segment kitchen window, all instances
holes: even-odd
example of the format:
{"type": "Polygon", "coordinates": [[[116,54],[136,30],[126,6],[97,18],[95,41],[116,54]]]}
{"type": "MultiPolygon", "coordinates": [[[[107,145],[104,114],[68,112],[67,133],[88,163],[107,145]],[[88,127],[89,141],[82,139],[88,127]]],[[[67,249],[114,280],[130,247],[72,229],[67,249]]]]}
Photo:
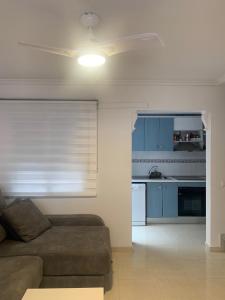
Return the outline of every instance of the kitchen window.
{"type": "Polygon", "coordinates": [[[96,196],[97,151],[97,101],[52,101],[46,100],[40,101],[34,100],[30,101],[26,100],[0,100],[0,187],[8,196],[50,196],[54,197],[58,196],[62,197],[85,196],[83,197],[96,196]]]}

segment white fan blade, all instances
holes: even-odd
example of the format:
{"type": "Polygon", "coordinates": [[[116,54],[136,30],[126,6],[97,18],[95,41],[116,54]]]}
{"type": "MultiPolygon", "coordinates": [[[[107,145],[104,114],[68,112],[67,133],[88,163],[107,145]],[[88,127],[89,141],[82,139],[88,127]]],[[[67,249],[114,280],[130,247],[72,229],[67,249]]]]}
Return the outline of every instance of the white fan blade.
{"type": "Polygon", "coordinates": [[[163,47],[165,46],[165,44],[157,33],[140,33],[142,34],[137,34],[121,37],[117,39],[103,43],[100,44],[100,48],[101,47],[103,52],[104,52],[109,56],[118,54],[124,52],[140,49],[146,47],[151,41],[156,43],[163,47]]]}
{"type": "Polygon", "coordinates": [[[18,42],[18,44],[25,47],[29,47],[41,51],[53,54],[65,56],[72,58],[75,56],[76,56],[76,51],[74,50],[60,48],[56,48],[43,45],[32,44],[24,42],[18,42]]]}

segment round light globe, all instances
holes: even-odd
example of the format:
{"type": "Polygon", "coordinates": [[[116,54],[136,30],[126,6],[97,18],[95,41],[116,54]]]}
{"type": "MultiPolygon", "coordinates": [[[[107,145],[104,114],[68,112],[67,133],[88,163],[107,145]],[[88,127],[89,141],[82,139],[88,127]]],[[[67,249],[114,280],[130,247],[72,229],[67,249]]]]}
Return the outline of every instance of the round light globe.
{"type": "Polygon", "coordinates": [[[104,64],[106,60],[104,56],[97,54],[86,54],[78,57],[78,63],[83,66],[88,67],[96,67],[100,66],[104,64]]]}

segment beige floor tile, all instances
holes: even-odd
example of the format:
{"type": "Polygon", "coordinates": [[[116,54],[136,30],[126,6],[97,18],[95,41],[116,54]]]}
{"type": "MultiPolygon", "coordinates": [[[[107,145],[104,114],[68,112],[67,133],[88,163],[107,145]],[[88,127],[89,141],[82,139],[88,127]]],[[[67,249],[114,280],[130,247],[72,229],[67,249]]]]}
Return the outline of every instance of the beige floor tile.
{"type": "Polygon", "coordinates": [[[136,299],[147,300],[151,299],[154,300],[159,300],[163,299],[163,295],[161,291],[161,288],[159,284],[159,281],[155,279],[151,279],[153,280],[120,280],[119,288],[120,294],[119,293],[120,298],[118,299],[123,300],[138,300],[136,299]]]}
{"type": "Polygon", "coordinates": [[[225,299],[225,253],[214,253],[206,251],[205,246],[205,226],[196,224],[186,225],[171,225],[166,224],[141,227],[133,227],[133,252],[117,252],[113,253],[113,258],[114,282],[113,289],[105,295],[105,300],[132,300],[134,299],[149,300],[220,300],[225,299]]]}

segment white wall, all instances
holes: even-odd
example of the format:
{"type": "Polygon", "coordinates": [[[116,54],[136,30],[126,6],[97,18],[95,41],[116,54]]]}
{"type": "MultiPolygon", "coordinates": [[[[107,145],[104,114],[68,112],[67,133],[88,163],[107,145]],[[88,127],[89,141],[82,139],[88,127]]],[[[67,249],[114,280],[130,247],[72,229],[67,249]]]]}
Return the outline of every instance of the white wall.
{"type": "Polygon", "coordinates": [[[130,137],[131,128],[129,122],[123,122],[130,119],[126,111],[114,110],[108,110],[100,109],[99,114],[98,149],[98,169],[97,192],[97,198],[80,199],[76,198],[56,199],[36,199],[37,203],[44,212],[49,213],[92,213],[99,214],[105,221],[111,230],[111,236],[113,247],[125,247],[131,245],[131,237],[130,194],[130,165],[131,157],[130,148],[131,150],[130,137]]]}
{"type": "Polygon", "coordinates": [[[225,88],[214,86],[184,86],[148,85],[144,83],[90,85],[80,84],[51,84],[51,82],[31,81],[23,81],[19,82],[13,81],[1,81],[0,86],[0,98],[36,98],[87,99],[99,99],[100,103],[99,116],[99,160],[98,193],[97,198],[81,199],[37,199],[37,203],[44,212],[51,213],[99,213],[110,228],[113,247],[131,246],[131,215],[130,192],[131,166],[131,129],[136,111],[145,109],[157,111],[174,111],[199,112],[206,111],[210,114],[212,126],[211,130],[212,150],[208,155],[212,159],[211,170],[211,182],[209,176],[211,202],[208,206],[207,213],[211,220],[207,225],[207,244],[215,247],[220,245],[220,234],[225,232],[225,190],[221,188],[221,181],[225,181],[225,140],[223,136],[225,125],[225,88]]]}

